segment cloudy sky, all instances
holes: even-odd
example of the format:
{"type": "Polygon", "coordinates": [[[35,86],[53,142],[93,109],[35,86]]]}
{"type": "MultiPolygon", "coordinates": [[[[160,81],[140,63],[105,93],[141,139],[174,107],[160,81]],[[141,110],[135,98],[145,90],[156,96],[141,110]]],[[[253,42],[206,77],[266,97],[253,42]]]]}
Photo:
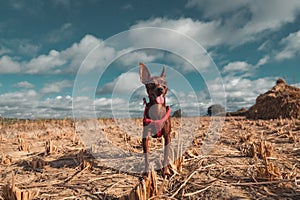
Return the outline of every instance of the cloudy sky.
{"type": "Polygon", "coordinates": [[[76,114],[96,112],[97,116],[141,116],[143,111],[142,98],[146,95],[143,87],[139,81],[138,70],[138,62],[144,62],[153,74],[160,74],[162,67],[166,65],[169,90],[167,102],[174,110],[181,108],[189,115],[204,115],[208,106],[216,102],[221,102],[230,111],[253,105],[257,96],[271,88],[278,77],[284,77],[289,84],[300,85],[299,55],[300,51],[300,0],[178,0],[169,1],[123,0],[84,0],[9,0],[0,2],[0,116],[5,117],[30,118],[55,118],[72,117],[74,109],[76,114]],[[198,49],[191,46],[192,42],[199,44],[198,49]]]}

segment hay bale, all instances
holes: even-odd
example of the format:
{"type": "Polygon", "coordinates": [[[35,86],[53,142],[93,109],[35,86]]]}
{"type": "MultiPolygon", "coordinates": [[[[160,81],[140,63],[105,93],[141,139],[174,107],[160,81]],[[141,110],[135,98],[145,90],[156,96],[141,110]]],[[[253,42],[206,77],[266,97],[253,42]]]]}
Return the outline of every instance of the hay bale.
{"type": "Polygon", "coordinates": [[[278,79],[275,86],[269,91],[265,93],[258,96],[255,104],[250,108],[246,114],[247,119],[269,119],[290,118],[288,119],[295,118],[300,118],[300,88],[294,87],[289,85],[282,79],[278,79]]]}

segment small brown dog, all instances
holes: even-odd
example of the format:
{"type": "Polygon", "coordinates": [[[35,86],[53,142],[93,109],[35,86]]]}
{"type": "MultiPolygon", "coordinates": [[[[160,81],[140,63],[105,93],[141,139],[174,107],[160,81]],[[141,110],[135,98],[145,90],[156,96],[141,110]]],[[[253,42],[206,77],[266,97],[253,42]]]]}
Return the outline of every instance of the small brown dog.
{"type": "Polygon", "coordinates": [[[168,86],[166,81],[166,77],[165,66],[160,76],[155,76],[151,77],[150,73],[147,67],[142,63],[140,63],[140,78],[141,82],[145,85],[149,99],[148,104],[144,98],[145,107],[143,123],[143,136],[142,143],[145,160],[145,175],[148,176],[149,168],[149,153],[148,138],[150,134],[153,138],[164,137],[164,152],[163,171],[163,175],[169,175],[169,168],[168,170],[169,162],[169,156],[171,140],[170,134],[171,130],[170,113],[170,107],[166,106],[165,99],[166,94],[168,90],[168,86]]]}

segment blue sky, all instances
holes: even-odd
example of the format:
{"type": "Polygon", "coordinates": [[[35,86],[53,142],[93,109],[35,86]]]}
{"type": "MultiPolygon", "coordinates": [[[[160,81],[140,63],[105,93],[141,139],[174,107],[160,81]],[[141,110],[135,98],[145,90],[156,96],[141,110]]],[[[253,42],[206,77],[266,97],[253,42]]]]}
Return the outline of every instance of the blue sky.
{"type": "MultiPolygon", "coordinates": [[[[300,51],[300,1],[296,0],[221,0],[193,0],[155,1],[138,0],[134,1],[120,0],[111,1],[101,0],[45,0],[9,0],[0,2],[0,115],[4,117],[33,118],[55,118],[72,117],[72,105],[75,101],[82,112],[93,112],[92,107],[96,109],[97,116],[111,117],[114,112],[121,116],[140,116],[143,110],[142,99],[146,95],[138,77],[138,62],[144,62],[154,74],[160,74],[163,65],[167,67],[167,77],[170,88],[167,101],[174,111],[180,107],[189,115],[205,114],[207,107],[220,99],[229,112],[244,107],[248,108],[255,103],[256,96],[270,89],[278,77],[284,77],[289,84],[300,85],[299,55],[300,51]],[[170,35],[164,33],[165,40],[147,31],[130,38],[134,45],[148,40],[175,49],[185,48],[188,55],[194,56],[200,73],[184,58],[162,49],[139,49],[118,57],[124,50],[108,45],[106,41],[125,31],[129,31],[128,37],[134,30],[147,27],[164,28],[182,35],[181,39],[175,39],[170,35]],[[96,92],[80,85],[84,91],[74,94],[74,82],[78,76],[78,71],[86,57],[96,46],[95,56],[90,56],[86,61],[86,65],[93,69],[89,74],[91,80],[98,79],[96,92]],[[187,37],[200,44],[204,49],[198,52],[192,51],[187,45],[187,37]],[[219,77],[208,80],[205,71],[209,74],[213,67],[217,68],[219,77]],[[104,66],[106,62],[115,57],[117,58],[108,66],[104,66]],[[103,69],[103,74],[92,73],[103,69]],[[207,64],[209,57],[214,61],[207,64]],[[196,56],[201,52],[203,57],[196,56]]],[[[119,41],[119,46],[126,44],[128,38],[119,41]]]]}

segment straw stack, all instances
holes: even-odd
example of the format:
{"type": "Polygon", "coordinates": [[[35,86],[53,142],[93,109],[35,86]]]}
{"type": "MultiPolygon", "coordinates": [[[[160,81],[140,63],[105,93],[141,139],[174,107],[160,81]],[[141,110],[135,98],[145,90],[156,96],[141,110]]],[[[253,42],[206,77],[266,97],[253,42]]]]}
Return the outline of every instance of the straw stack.
{"type": "Polygon", "coordinates": [[[256,100],[256,104],[251,107],[246,114],[247,118],[252,119],[267,119],[290,118],[300,118],[300,88],[294,87],[289,85],[282,79],[278,79],[275,86],[269,91],[265,93],[258,96],[256,100]]]}

